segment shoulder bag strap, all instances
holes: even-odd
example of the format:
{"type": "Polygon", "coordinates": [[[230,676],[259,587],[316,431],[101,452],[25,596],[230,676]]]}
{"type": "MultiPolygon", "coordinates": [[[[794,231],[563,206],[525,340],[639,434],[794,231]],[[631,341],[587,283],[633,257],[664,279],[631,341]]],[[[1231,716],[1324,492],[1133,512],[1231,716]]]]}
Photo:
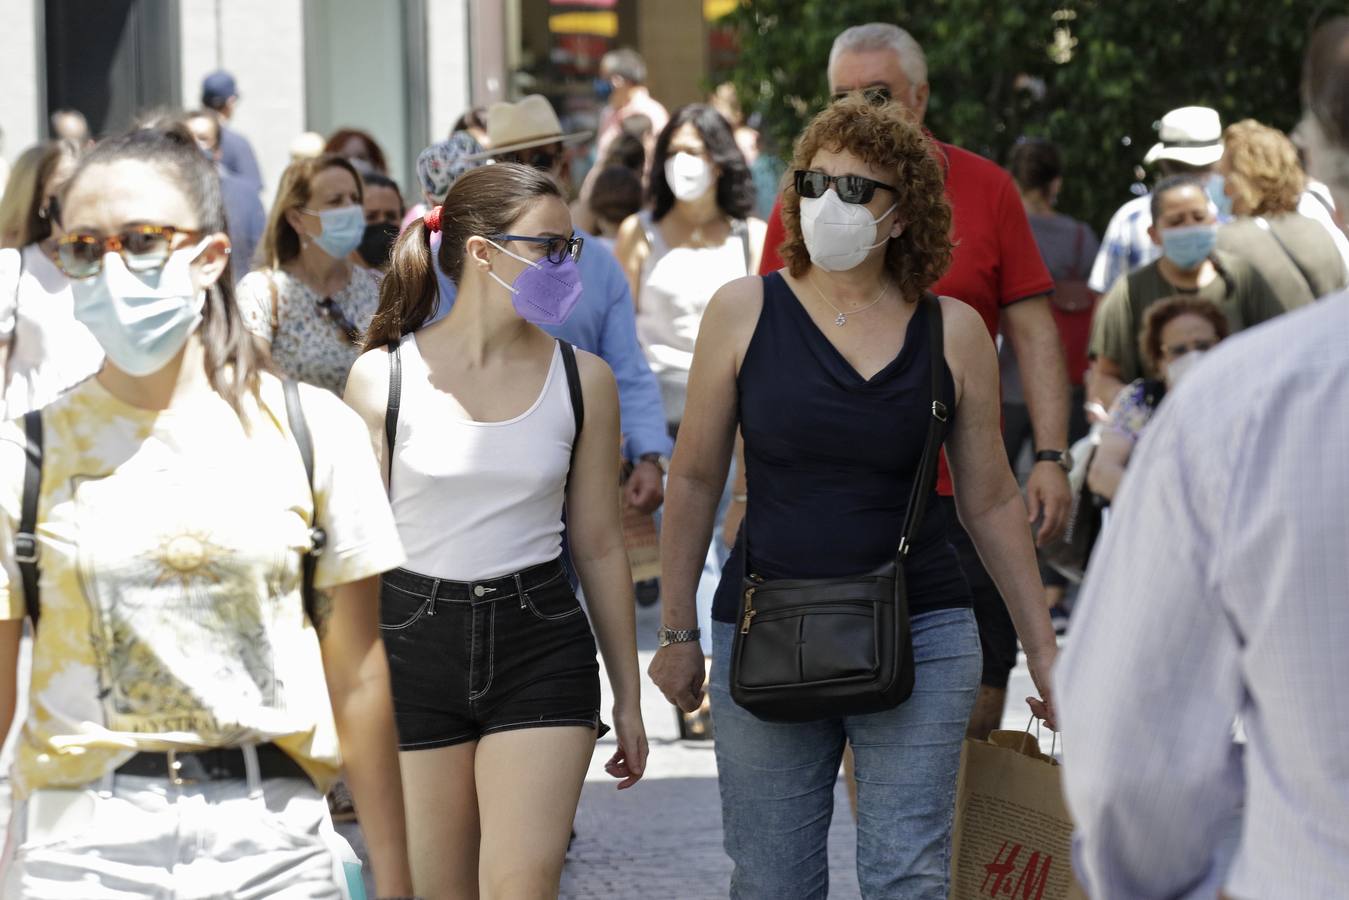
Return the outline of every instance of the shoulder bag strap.
{"type": "Polygon", "coordinates": [[[401,406],[401,340],[390,340],[388,347],[389,367],[389,379],[385,421],[386,453],[388,457],[388,476],[391,494],[393,459],[398,422],[401,406]]]}
{"type": "MultiPolygon", "coordinates": [[[[293,437],[299,449],[310,487],[312,498],[314,473],[313,443],[299,396],[298,382],[287,378],[283,383],[287,419],[293,437]]],[[[317,506],[314,502],[314,520],[310,529],[310,548],[302,556],[302,594],[304,609],[311,622],[317,627],[315,615],[314,580],[317,557],[322,554],[327,539],[323,529],[317,525],[317,506]]]]}
{"type": "Polygon", "coordinates": [[[1297,271],[1306,285],[1313,300],[1318,299],[1318,292],[1313,283],[1311,277],[1270,223],[1263,217],[1255,217],[1255,221],[1259,227],[1272,237],[1289,261],[1297,271]]]}
{"type": "Polygon", "coordinates": [[[279,292],[275,277],[277,272],[271,269],[267,274],[267,278],[272,302],[270,314],[270,322],[273,342],[275,340],[279,327],[279,320],[280,316],[279,307],[279,292]]]}
{"type": "Polygon", "coordinates": [[[911,540],[923,519],[928,498],[934,489],[939,454],[951,410],[941,398],[941,375],[944,358],[944,329],[940,301],[930,293],[926,293],[921,302],[927,305],[931,386],[931,416],[922,455],[912,489],[897,552],[902,562],[911,547],[911,540]]]}
{"type": "Polygon", "coordinates": [[[558,338],[558,343],[562,357],[575,423],[575,436],[572,449],[572,455],[574,460],[576,443],[579,439],[584,424],[584,402],[578,366],[573,345],[558,338]]]}
{"type": "Polygon", "coordinates": [[[731,223],[731,233],[740,240],[742,245],[746,276],[755,274],[751,268],[751,252],[748,225],[746,221],[742,219],[734,219],[731,223]]]}
{"type": "Polygon", "coordinates": [[[1083,223],[1078,222],[1076,227],[1070,278],[1073,280],[1080,280],[1082,277],[1082,261],[1081,257],[1086,227],[1083,223]]]}
{"type": "Polygon", "coordinates": [[[15,559],[19,568],[27,613],[35,631],[40,614],[38,551],[36,529],[43,463],[43,426],[40,411],[34,410],[25,414],[24,421],[26,440],[25,457],[26,457],[19,527],[14,540],[15,559]]]}

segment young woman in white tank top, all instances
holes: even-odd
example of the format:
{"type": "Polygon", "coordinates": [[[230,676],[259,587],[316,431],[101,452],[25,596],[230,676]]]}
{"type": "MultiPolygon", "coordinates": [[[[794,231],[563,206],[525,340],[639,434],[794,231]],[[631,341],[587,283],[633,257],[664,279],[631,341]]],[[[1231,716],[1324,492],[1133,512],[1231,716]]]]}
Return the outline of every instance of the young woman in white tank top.
{"type": "Polygon", "coordinates": [[[574,812],[602,724],[596,638],[611,682],[618,749],[605,767],[626,788],[642,777],[648,751],[640,708],[632,586],[618,517],[618,404],[614,378],[602,360],[554,340],[537,325],[563,320],[580,297],[575,260],[581,249],[559,190],[546,175],[519,165],[503,164],[473,170],[457,181],[443,204],[405,232],[396,246],[367,345],[348,378],[347,400],[365,419],[390,483],[390,497],[408,564],[384,577],[380,624],[390,661],[415,889],[425,897],[556,895],[574,812]],[[434,265],[453,275],[459,291],[449,316],[419,331],[438,301],[434,265]],[[594,633],[560,563],[564,504],[572,558],[587,597],[594,633]],[[441,249],[433,257],[428,237],[441,230],[441,249]]]}

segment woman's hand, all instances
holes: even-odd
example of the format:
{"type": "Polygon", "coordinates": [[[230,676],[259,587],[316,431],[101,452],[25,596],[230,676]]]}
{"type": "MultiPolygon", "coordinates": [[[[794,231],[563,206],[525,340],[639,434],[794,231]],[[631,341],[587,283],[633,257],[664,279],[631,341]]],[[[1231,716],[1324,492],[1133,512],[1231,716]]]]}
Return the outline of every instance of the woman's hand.
{"type": "Polygon", "coordinates": [[[1042,720],[1049,729],[1058,731],[1052,693],[1052,670],[1059,651],[1055,644],[1042,651],[1027,653],[1027,666],[1040,697],[1028,697],[1026,700],[1034,716],[1042,720]]]}
{"type": "Polygon", "coordinates": [[[615,778],[621,779],[617,787],[619,791],[635,785],[642,777],[645,771],[649,748],[641,713],[639,700],[624,704],[615,704],[613,711],[618,748],[605,765],[606,772],[615,778]]]}
{"type": "Polygon", "coordinates": [[[674,644],[658,649],[648,669],[648,675],[670,703],[687,713],[691,713],[700,708],[703,699],[706,668],[703,652],[698,641],[688,641],[674,644]]]}

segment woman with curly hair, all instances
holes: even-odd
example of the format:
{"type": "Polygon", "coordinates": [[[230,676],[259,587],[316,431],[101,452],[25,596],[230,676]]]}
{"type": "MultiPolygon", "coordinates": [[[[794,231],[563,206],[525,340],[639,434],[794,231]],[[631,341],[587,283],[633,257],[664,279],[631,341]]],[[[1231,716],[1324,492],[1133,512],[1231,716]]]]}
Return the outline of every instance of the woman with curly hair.
{"type": "MultiPolygon", "coordinates": [[[[732,641],[754,622],[741,579],[832,578],[870,573],[894,559],[933,410],[933,381],[949,415],[947,450],[956,485],[956,508],[1010,608],[1041,696],[1031,706],[1053,723],[1048,679],[1056,649],[1021,498],[1000,440],[997,354],[978,313],[957,299],[932,297],[928,290],[951,262],[950,215],[937,154],[910,115],[895,103],[876,106],[853,94],[820,112],[799,139],[783,206],[786,268],[761,278],[737,279],[717,292],[707,310],[690,374],[688,400],[667,488],[662,570],[664,626],[683,636],[694,624],[694,593],[737,426],[743,435],[748,485],[747,515],[719,588],[713,612],[712,700],[726,848],[734,862],[733,897],[825,897],[828,886],[826,843],[838,770],[846,741],[855,749],[858,796],[858,874],[863,896],[946,897],[950,833],[962,742],[983,666],[970,595],[940,514],[921,518],[904,559],[915,669],[914,693],[900,705],[881,711],[786,724],[759,719],[737,703],[730,690],[732,641]],[[944,335],[939,347],[932,340],[938,323],[944,335]]],[[[688,711],[703,694],[703,658],[696,642],[667,642],[652,662],[651,675],[669,699],[688,711]]]]}
{"type": "Polygon", "coordinates": [[[1226,206],[1235,219],[1218,231],[1217,248],[1245,258],[1265,278],[1285,309],[1293,309],[1344,288],[1349,277],[1343,252],[1349,252],[1349,244],[1337,242],[1325,225],[1299,212],[1299,201],[1307,184],[1292,141],[1278,130],[1249,119],[1228,126],[1224,133],[1224,154],[1219,168],[1223,183],[1220,206],[1226,206]]]}

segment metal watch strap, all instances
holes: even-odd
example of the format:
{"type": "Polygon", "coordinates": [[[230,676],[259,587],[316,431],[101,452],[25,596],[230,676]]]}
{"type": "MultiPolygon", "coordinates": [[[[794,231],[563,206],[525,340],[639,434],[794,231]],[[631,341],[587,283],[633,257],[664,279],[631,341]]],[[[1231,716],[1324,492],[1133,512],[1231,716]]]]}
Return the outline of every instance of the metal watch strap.
{"type": "Polygon", "coordinates": [[[658,632],[658,640],[663,645],[698,641],[701,636],[700,628],[686,629],[672,629],[662,626],[658,632]]]}

